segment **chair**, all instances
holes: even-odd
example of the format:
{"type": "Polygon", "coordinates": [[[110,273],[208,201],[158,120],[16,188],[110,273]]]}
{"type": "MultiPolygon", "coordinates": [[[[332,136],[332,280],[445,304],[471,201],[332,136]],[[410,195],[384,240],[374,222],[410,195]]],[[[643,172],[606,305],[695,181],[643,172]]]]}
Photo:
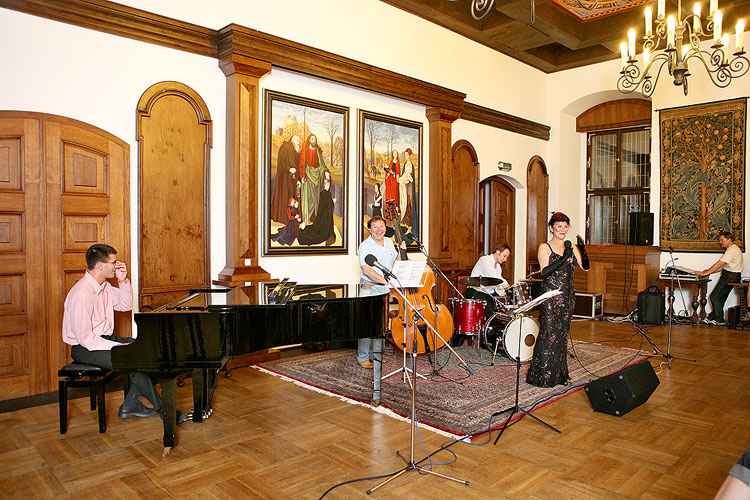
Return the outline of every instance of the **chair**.
{"type": "MultiPolygon", "coordinates": [[[[73,362],[62,367],[58,372],[58,377],[65,377],[59,381],[59,401],[60,423],[60,433],[64,435],[67,431],[67,411],[68,387],[89,387],[90,405],[92,411],[98,408],[99,432],[102,433],[106,432],[105,391],[106,384],[118,377],[120,373],[97,366],[73,362]]],[[[125,393],[129,388],[129,379],[125,376],[125,393]]]]}

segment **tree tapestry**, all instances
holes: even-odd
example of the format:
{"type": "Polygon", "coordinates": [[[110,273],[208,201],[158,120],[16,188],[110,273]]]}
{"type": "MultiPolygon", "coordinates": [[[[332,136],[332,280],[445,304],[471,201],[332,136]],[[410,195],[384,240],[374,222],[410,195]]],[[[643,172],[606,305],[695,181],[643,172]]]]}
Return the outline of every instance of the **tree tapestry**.
{"type": "Polygon", "coordinates": [[[699,252],[717,252],[717,236],[726,230],[735,234],[735,243],[744,250],[745,154],[746,98],[664,110],[660,111],[661,171],[661,218],[660,241],[663,248],[671,246],[676,250],[699,252]]]}

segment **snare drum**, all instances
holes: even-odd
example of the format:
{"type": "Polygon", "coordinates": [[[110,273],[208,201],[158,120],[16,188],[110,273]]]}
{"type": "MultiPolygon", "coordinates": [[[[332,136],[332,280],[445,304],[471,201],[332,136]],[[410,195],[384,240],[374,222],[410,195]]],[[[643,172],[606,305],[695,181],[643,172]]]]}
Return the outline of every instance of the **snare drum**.
{"type": "Polygon", "coordinates": [[[513,285],[507,288],[505,292],[506,296],[510,298],[510,302],[516,307],[521,306],[531,301],[531,294],[529,285],[525,282],[521,282],[513,285]]]}
{"type": "Polygon", "coordinates": [[[486,302],[483,300],[458,298],[450,298],[453,305],[453,311],[454,333],[468,335],[479,335],[484,321],[486,302]]]}
{"type": "Polygon", "coordinates": [[[531,360],[539,330],[539,324],[533,317],[521,315],[514,317],[501,313],[495,313],[487,322],[483,331],[484,346],[493,353],[499,337],[500,338],[502,350],[509,358],[523,362],[531,360]]]}

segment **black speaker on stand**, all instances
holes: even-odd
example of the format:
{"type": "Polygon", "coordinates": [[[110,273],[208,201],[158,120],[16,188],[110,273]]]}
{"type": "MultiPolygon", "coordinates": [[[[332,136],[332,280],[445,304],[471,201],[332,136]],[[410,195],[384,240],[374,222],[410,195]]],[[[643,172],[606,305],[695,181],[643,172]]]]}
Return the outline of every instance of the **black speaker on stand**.
{"type": "Polygon", "coordinates": [[[654,214],[649,212],[629,212],[629,237],[628,244],[638,246],[649,246],[653,244],[653,236],[654,214]]]}

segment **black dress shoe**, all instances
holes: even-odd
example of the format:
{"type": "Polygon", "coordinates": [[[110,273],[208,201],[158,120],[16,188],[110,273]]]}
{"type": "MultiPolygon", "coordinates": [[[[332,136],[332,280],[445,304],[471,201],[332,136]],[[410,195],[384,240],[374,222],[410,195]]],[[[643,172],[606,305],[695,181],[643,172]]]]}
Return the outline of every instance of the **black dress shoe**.
{"type": "MultiPolygon", "coordinates": [[[[176,410],[176,425],[178,425],[184,422],[188,419],[188,415],[180,410],[176,410]]],[[[159,413],[160,417],[163,421],[164,417],[164,414],[160,412],[159,413]]]]}
{"type": "Polygon", "coordinates": [[[148,408],[139,402],[135,405],[125,405],[125,402],[121,405],[118,411],[118,417],[124,419],[134,417],[143,417],[143,418],[156,416],[160,413],[152,408],[148,408]]]}

